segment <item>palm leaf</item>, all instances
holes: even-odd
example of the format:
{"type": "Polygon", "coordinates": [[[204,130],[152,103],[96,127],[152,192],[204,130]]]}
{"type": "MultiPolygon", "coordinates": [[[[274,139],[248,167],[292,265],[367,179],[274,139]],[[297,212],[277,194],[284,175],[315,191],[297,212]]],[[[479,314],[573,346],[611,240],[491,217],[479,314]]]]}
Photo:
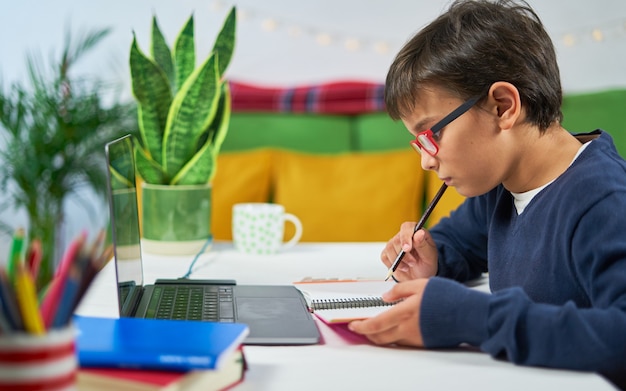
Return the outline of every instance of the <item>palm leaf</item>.
{"type": "Polygon", "coordinates": [[[67,27],[65,35],[65,44],[60,63],[59,64],[59,75],[63,78],[68,78],[68,71],[72,66],[77,61],[96,46],[103,39],[111,32],[110,28],[101,29],[89,31],[78,38],[77,44],[73,44],[71,29],[67,27]]]}
{"type": "Polygon", "coordinates": [[[79,36],[78,40],[73,40],[68,33],[60,58],[48,65],[34,52],[27,56],[28,78],[25,83],[14,83],[6,94],[0,89],[0,137],[4,141],[0,147],[0,193],[7,197],[9,206],[28,215],[29,239],[36,237],[42,240],[45,253],[38,280],[40,285],[48,281],[62,249],[60,239],[54,235],[63,229],[64,202],[70,194],[85,208],[84,218],[92,218],[94,223],[99,223],[96,212],[81,196],[83,190],[90,187],[98,196],[104,196],[106,187],[104,145],[107,141],[119,137],[122,132],[136,132],[135,108],[120,102],[111,86],[84,76],[80,78],[72,78],[72,67],[82,59],[109,31],[105,29],[79,36]]]}

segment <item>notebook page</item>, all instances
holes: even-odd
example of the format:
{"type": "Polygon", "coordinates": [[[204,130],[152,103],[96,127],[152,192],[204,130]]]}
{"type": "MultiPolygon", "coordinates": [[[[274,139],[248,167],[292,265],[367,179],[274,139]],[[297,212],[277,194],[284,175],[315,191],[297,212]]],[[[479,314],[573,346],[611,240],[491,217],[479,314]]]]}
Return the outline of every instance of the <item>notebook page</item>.
{"type": "MultiPolygon", "coordinates": [[[[369,301],[378,299],[395,285],[394,281],[386,282],[382,280],[378,281],[333,282],[294,284],[303,294],[310,308],[314,306],[313,302],[328,302],[353,301],[348,306],[357,305],[365,305],[369,301]]],[[[380,306],[370,307],[323,309],[313,310],[314,314],[323,321],[327,323],[346,323],[352,320],[369,318],[389,309],[390,306],[380,306]]]]}

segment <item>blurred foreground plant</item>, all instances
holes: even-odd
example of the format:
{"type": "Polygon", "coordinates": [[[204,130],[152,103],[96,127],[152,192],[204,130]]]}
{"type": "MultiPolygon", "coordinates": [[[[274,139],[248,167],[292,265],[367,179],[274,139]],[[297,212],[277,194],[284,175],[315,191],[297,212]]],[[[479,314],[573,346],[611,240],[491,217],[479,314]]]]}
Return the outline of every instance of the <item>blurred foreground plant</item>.
{"type": "MultiPolygon", "coordinates": [[[[106,194],[106,175],[104,157],[104,143],[127,133],[137,133],[136,108],[135,103],[124,103],[117,96],[115,86],[103,82],[97,78],[75,77],[70,72],[81,58],[96,46],[110,32],[107,28],[84,33],[74,42],[68,29],[60,59],[51,59],[51,69],[46,69],[46,65],[40,56],[32,55],[27,56],[28,79],[26,83],[14,83],[7,88],[0,82],[0,212],[9,208],[26,211],[28,218],[27,239],[39,238],[42,242],[43,258],[37,283],[43,287],[50,279],[58,258],[63,251],[59,233],[63,232],[64,202],[69,195],[74,194],[87,215],[93,216],[95,211],[81,196],[80,191],[91,189],[103,198],[106,194]]],[[[16,227],[5,221],[0,228],[10,234],[16,227]]]]}

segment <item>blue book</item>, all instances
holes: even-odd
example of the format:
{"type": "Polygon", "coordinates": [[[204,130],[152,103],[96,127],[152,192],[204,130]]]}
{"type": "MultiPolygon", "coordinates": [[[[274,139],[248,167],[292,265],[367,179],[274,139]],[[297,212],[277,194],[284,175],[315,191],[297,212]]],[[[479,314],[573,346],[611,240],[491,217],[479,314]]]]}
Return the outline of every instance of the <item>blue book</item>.
{"type": "Polygon", "coordinates": [[[187,371],[193,369],[218,369],[242,343],[249,332],[248,325],[239,323],[224,323],[180,320],[164,320],[137,318],[109,318],[87,317],[75,315],[73,319],[73,325],[77,329],[76,348],[80,367],[113,367],[172,370],[177,371],[187,371]]]}

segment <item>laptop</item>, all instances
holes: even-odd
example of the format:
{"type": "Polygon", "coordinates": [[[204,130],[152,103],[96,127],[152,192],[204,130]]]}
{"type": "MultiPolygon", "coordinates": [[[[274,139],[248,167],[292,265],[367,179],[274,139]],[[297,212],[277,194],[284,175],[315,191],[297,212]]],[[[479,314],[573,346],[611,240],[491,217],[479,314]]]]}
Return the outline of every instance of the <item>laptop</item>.
{"type": "Polygon", "coordinates": [[[291,285],[237,285],[235,280],[204,280],[187,278],[169,279],[157,279],[154,284],[144,284],[139,218],[135,175],[136,171],[132,135],[127,135],[106,144],[107,178],[111,230],[114,249],[118,299],[120,316],[167,319],[189,319],[201,321],[230,322],[246,323],[251,331],[243,344],[252,345],[302,345],[315,344],[320,341],[319,331],[300,291],[291,285]]]}

